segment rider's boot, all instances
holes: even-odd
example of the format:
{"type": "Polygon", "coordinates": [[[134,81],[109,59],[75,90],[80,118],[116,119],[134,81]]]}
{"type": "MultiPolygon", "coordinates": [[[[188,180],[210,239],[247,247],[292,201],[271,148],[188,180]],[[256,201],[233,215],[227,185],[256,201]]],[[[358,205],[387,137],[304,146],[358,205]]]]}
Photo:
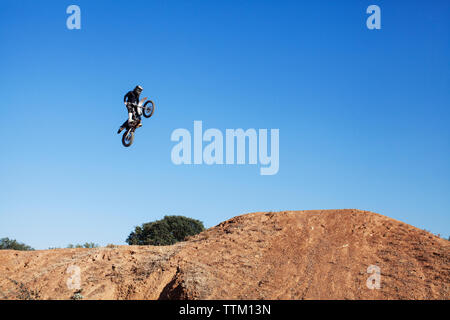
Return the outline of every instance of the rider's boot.
{"type": "Polygon", "coordinates": [[[124,127],[120,127],[118,130],[117,134],[120,134],[124,129],[124,127]]]}

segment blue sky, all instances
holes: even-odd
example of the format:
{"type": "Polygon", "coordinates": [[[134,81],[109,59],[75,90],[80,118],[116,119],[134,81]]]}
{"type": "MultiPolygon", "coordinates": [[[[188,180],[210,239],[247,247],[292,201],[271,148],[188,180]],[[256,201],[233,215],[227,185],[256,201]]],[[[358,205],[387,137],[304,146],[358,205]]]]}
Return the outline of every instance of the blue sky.
{"type": "Polygon", "coordinates": [[[9,1],[0,2],[0,85],[2,130],[0,166],[0,237],[11,237],[39,249],[89,241],[105,245],[109,243],[122,244],[135,226],[171,214],[184,215],[202,220],[208,228],[239,214],[257,211],[352,208],[374,211],[445,236],[449,236],[450,218],[450,89],[450,29],[448,1],[185,1],[9,1]],[[177,165],[171,163],[171,133],[178,128],[193,130],[193,120],[202,120],[204,128],[280,129],[280,171],[274,176],[261,176],[256,165],[177,165]],[[144,86],[144,94],[156,102],[156,113],[137,131],[134,146],[123,148],[116,130],[126,117],[122,96],[137,84],[144,86]],[[81,30],[68,30],[66,9],[71,3],[81,7],[81,30]],[[366,9],[371,3],[381,7],[381,30],[368,30],[366,9]]]}

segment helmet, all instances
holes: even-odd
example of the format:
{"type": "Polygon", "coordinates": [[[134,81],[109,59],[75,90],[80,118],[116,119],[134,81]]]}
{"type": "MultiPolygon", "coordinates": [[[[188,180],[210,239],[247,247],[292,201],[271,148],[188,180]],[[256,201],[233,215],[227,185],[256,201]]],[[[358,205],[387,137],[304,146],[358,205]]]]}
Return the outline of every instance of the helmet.
{"type": "Polygon", "coordinates": [[[142,87],[138,85],[138,86],[135,87],[134,91],[138,93],[139,95],[143,90],[143,88],[142,87]]]}

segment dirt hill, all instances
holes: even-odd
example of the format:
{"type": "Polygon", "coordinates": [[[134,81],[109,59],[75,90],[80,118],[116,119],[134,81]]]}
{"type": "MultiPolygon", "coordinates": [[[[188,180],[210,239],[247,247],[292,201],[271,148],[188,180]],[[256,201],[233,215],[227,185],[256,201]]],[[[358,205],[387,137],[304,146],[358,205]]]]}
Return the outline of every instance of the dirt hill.
{"type": "Polygon", "coordinates": [[[207,230],[185,242],[163,247],[147,246],[119,246],[112,248],[78,249],[59,249],[27,252],[7,250],[0,251],[0,299],[68,299],[75,297],[86,299],[450,299],[450,242],[417,228],[381,215],[365,211],[345,210],[301,211],[271,213],[252,213],[236,217],[207,230]],[[380,267],[380,289],[369,289],[365,283],[371,275],[366,270],[371,264],[380,267]],[[81,294],[75,295],[77,289],[66,284],[72,269],[79,267],[81,279],[81,294]]]}

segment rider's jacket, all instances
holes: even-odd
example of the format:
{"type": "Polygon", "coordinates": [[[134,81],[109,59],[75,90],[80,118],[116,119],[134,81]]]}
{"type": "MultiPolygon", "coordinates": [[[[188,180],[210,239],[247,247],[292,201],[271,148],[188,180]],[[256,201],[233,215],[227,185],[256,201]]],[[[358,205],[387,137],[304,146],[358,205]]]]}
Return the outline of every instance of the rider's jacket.
{"type": "Polygon", "coordinates": [[[129,91],[124,97],[124,102],[126,102],[134,104],[138,104],[139,102],[139,94],[138,94],[134,91],[129,91]]]}

